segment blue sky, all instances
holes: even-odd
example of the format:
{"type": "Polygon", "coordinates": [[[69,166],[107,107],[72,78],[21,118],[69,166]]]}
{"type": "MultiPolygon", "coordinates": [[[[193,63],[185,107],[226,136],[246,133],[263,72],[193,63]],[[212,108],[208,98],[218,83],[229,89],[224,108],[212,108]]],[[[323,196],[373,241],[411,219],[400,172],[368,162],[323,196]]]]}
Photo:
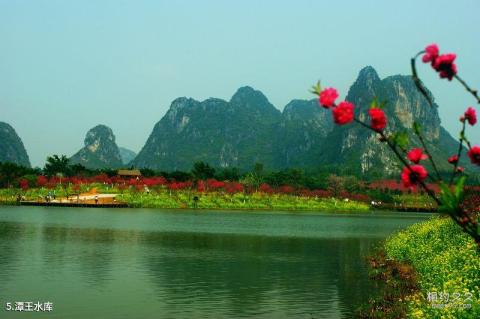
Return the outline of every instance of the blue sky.
{"type": "MultiPolygon", "coordinates": [[[[173,99],[182,95],[201,100],[211,97],[229,99],[239,86],[249,85],[262,91],[277,108],[282,109],[293,98],[312,98],[307,89],[319,78],[325,85],[338,87],[343,97],[363,66],[372,65],[381,77],[409,73],[409,58],[427,44],[437,42],[443,52],[456,52],[459,72],[471,84],[480,88],[480,67],[477,16],[480,9],[480,2],[476,0],[464,1],[281,1],[92,1],[24,1],[0,0],[0,120],[12,125],[23,140],[33,165],[43,166],[46,156],[52,154],[72,154],[82,147],[85,133],[96,124],[106,124],[114,130],[118,144],[139,152],[156,122],[164,115],[173,99]]],[[[459,115],[475,101],[457,83],[441,80],[425,65],[419,71],[439,102],[442,124],[456,137],[459,115]]],[[[480,143],[480,125],[468,131],[471,140],[480,143]]]]}

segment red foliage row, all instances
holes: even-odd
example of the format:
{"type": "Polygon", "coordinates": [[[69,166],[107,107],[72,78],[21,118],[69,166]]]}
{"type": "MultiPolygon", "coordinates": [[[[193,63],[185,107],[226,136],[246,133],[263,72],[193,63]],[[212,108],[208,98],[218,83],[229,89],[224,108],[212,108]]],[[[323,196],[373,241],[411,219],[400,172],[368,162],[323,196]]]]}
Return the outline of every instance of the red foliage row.
{"type": "MultiPolygon", "coordinates": [[[[219,181],[215,179],[210,179],[198,181],[195,186],[192,181],[179,182],[175,181],[169,181],[165,178],[161,176],[155,177],[144,177],[127,179],[119,177],[109,177],[105,174],[101,174],[93,177],[52,177],[38,176],[35,185],[30,185],[27,179],[19,179],[19,187],[25,190],[32,186],[41,187],[54,188],[60,184],[73,184],[74,190],[80,190],[80,185],[94,183],[113,184],[122,189],[133,187],[140,191],[147,187],[164,186],[170,190],[175,191],[196,188],[197,192],[220,191],[224,191],[230,194],[239,193],[251,190],[243,184],[236,182],[231,182],[219,181]]],[[[295,194],[306,197],[314,197],[327,198],[333,196],[332,192],[320,189],[312,190],[303,188],[297,189],[289,185],[283,185],[277,188],[273,187],[267,183],[263,183],[258,187],[260,192],[268,194],[295,194]]],[[[369,183],[369,189],[389,190],[407,192],[419,192],[419,189],[405,187],[402,183],[395,180],[380,180],[369,183]]],[[[339,197],[362,201],[368,201],[368,196],[363,194],[354,194],[346,192],[340,192],[339,197]]],[[[439,186],[432,184],[427,185],[435,192],[440,192],[439,186]]],[[[466,189],[475,190],[480,192],[480,187],[467,186],[466,189]]]]}
{"type": "MultiPolygon", "coordinates": [[[[387,190],[405,192],[411,192],[415,193],[423,191],[422,190],[418,188],[412,187],[407,187],[402,183],[398,181],[394,180],[380,180],[372,182],[367,186],[371,189],[387,190]]],[[[436,193],[440,193],[440,189],[438,185],[434,184],[428,184],[427,186],[433,191],[436,193]]]]}
{"type": "MultiPolygon", "coordinates": [[[[174,180],[170,181],[161,176],[148,178],[144,177],[126,179],[119,177],[109,177],[105,174],[101,174],[93,177],[81,177],[77,176],[71,177],[54,177],[38,176],[35,185],[30,185],[26,179],[19,179],[19,187],[25,190],[32,186],[41,187],[54,188],[59,185],[65,185],[72,184],[75,191],[80,191],[80,186],[95,183],[111,184],[120,189],[134,188],[138,191],[157,186],[164,186],[168,189],[173,191],[191,189],[200,192],[219,191],[223,191],[230,194],[250,192],[254,190],[238,182],[219,181],[215,179],[200,180],[195,184],[191,181],[179,182],[174,180]]],[[[333,196],[332,192],[320,189],[312,190],[304,188],[297,189],[289,185],[285,185],[275,188],[268,184],[264,183],[259,186],[259,191],[266,194],[294,194],[305,197],[311,197],[328,198],[333,196]]],[[[368,202],[368,195],[354,194],[346,192],[341,192],[338,197],[368,202]]]]}

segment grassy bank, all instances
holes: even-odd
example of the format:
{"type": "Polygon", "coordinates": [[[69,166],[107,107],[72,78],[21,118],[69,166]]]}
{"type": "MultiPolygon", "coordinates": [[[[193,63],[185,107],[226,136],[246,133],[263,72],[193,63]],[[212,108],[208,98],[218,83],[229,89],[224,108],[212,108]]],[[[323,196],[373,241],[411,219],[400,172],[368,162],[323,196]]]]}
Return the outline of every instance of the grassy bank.
{"type": "Polygon", "coordinates": [[[480,255],[476,248],[475,242],[461,231],[452,221],[446,218],[436,218],[426,222],[416,224],[397,234],[387,239],[385,246],[386,257],[397,262],[410,264],[415,270],[419,291],[406,298],[407,312],[409,318],[480,318],[480,255]]]}
{"type": "MultiPolygon", "coordinates": [[[[192,190],[181,190],[157,189],[151,192],[139,191],[132,189],[120,189],[99,184],[86,187],[80,191],[88,191],[94,186],[99,193],[119,194],[116,197],[117,201],[126,202],[130,207],[143,208],[187,208],[210,209],[247,209],[270,210],[310,210],[351,212],[356,211],[369,211],[369,205],[365,203],[351,200],[310,196],[300,196],[292,194],[269,194],[261,192],[248,193],[242,192],[231,194],[223,192],[200,192],[192,190]]],[[[16,203],[16,195],[20,194],[27,200],[35,201],[44,197],[50,192],[54,192],[57,198],[63,197],[74,193],[72,189],[65,189],[60,186],[54,189],[38,188],[22,191],[18,189],[0,189],[0,203],[16,203]]]]}
{"type": "Polygon", "coordinates": [[[366,211],[370,208],[367,204],[359,202],[341,200],[333,198],[314,198],[291,195],[271,194],[256,193],[250,194],[239,193],[230,195],[231,194],[217,193],[213,192],[209,193],[180,192],[170,193],[167,191],[155,194],[135,193],[125,193],[118,196],[119,200],[127,202],[131,207],[164,208],[189,208],[210,209],[254,209],[277,210],[310,210],[333,211],[366,211]],[[195,195],[199,201],[194,201],[195,195]]]}

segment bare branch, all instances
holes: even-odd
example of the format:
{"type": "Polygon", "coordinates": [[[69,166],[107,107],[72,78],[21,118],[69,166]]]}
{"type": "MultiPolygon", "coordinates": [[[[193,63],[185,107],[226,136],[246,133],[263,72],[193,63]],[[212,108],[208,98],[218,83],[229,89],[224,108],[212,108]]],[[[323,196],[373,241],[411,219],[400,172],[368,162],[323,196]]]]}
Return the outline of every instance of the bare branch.
{"type": "Polygon", "coordinates": [[[478,104],[480,104],[480,98],[478,95],[478,91],[469,87],[467,83],[461,78],[456,74],[454,76],[464,87],[468,92],[472,94],[477,101],[478,104]]]}

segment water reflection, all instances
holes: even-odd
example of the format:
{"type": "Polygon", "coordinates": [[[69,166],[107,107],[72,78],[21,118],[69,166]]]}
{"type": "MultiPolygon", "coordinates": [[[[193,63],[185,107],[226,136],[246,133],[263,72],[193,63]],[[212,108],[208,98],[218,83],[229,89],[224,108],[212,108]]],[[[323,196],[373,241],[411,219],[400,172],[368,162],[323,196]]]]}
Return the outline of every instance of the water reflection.
{"type": "MultiPolygon", "coordinates": [[[[35,316],[41,318],[152,318],[236,318],[244,317],[267,318],[349,318],[355,307],[365,300],[372,284],[367,279],[364,257],[373,246],[387,233],[398,227],[399,219],[395,217],[381,217],[382,230],[378,227],[380,220],[369,217],[296,216],[256,215],[240,213],[221,214],[169,213],[135,210],[130,212],[53,210],[10,210],[0,207],[0,302],[33,299],[53,300],[57,306],[55,313],[35,316]]],[[[402,226],[418,221],[418,217],[401,219],[402,226]]],[[[22,318],[22,314],[5,312],[5,318],[22,318]]]]}
{"type": "Polygon", "coordinates": [[[180,300],[185,306],[195,303],[205,306],[204,298],[216,299],[211,307],[217,311],[220,305],[225,302],[229,305],[224,310],[231,316],[257,316],[263,313],[274,313],[295,316],[336,311],[347,315],[359,301],[364,300],[363,293],[369,289],[369,283],[366,277],[363,257],[367,249],[377,240],[361,239],[335,240],[264,237],[260,236],[174,233],[170,234],[149,233],[144,236],[144,243],[151,247],[150,253],[144,256],[144,266],[150,271],[151,279],[157,287],[158,298],[169,304],[170,299],[175,301],[174,308],[180,300]]]}
{"type": "Polygon", "coordinates": [[[0,222],[0,285],[4,285],[9,281],[13,280],[14,278],[8,275],[15,271],[15,265],[22,258],[23,250],[22,244],[18,242],[18,238],[27,237],[28,233],[32,233],[37,229],[26,224],[20,224],[9,222],[0,222]]]}
{"type": "Polygon", "coordinates": [[[112,249],[117,241],[123,237],[121,233],[110,229],[80,228],[68,228],[52,226],[47,226],[42,228],[42,232],[43,236],[42,240],[43,260],[49,269],[55,269],[62,268],[70,264],[75,264],[80,272],[85,282],[92,285],[102,285],[103,282],[111,278],[110,274],[113,255],[112,249]]]}

